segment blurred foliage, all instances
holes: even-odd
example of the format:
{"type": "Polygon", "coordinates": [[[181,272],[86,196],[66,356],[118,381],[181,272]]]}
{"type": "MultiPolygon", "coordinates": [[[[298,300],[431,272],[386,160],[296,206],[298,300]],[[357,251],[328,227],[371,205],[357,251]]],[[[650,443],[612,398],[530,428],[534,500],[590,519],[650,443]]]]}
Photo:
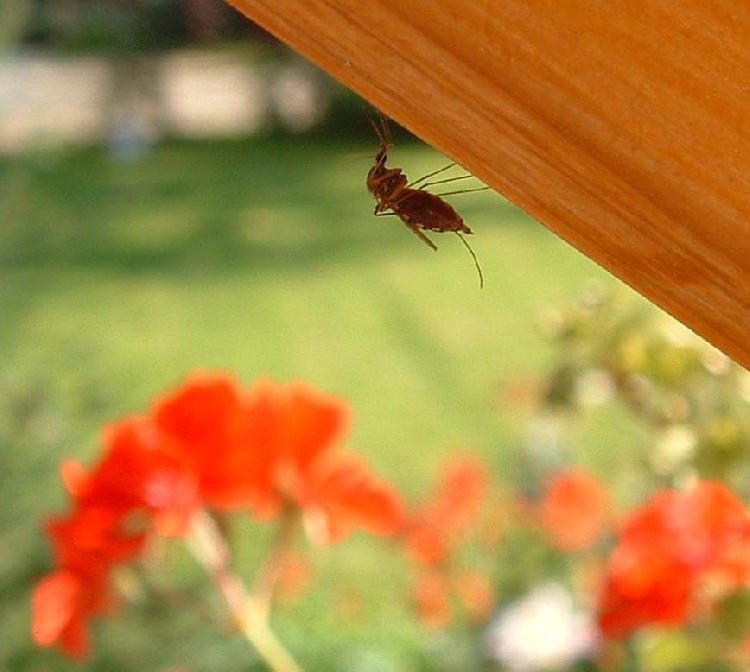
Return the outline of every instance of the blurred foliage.
{"type": "MultiPolygon", "coordinates": [[[[527,465],[525,490],[534,502],[546,477],[567,463],[578,461],[574,452],[567,449],[571,437],[580,437],[577,428],[592,423],[593,415],[610,424],[610,439],[629,423],[635,431],[627,430],[626,450],[615,449],[614,442],[601,448],[610,457],[599,464],[600,477],[617,497],[619,516],[662,488],[682,488],[703,479],[723,481],[745,501],[750,494],[750,374],[671,317],[619,288],[593,283],[586,287],[574,301],[546,310],[539,323],[554,350],[549,369],[541,381],[536,423],[542,423],[544,432],[532,432],[519,461],[527,465]]],[[[748,668],[742,646],[750,621],[750,600],[746,588],[720,599],[714,609],[679,628],[643,628],[621,644],[604,652],[596,669],[672,671],[743,670],[748,668]]],[[[522,529],[511,531],[499,555],[500,593],[522,594],[551,576],[572,587],[582,598],[591,593],[592,580],[611,549],[612,540],[604,539],[584,556],[555,552],[542,538],[522,529]]]]}
{"type": "Polygon", "coordinates": [[[542,321],[543,330],[557,349],[556,361],[546,381],[544,406],[578,416],[589,407],[608,403],[620,405],[650,434],[649,449],[643,465],[645,477],[661,485],[675,485],[695,477],[720,479],[745,496],[750,495],[750,374],[744,369],[670,317],[618,291],[591,285],[573,304],[547,312],[542,321]]]}
{"type": "Polygon", "coordinates": [[[29,25],[29,15],[31,11],[31,3],[27,0],[5,0],[0,6],[0,55],[14,47],[22,37],[27,25],[29,25]]]}
{"type": "MultiPolygon", "coordinates": [[[[750,450],[750,374],[666,314],[619,288],[590,283],[575,299],[545,311],[539,323],[553,350],[547,369],[532,390],[529,437],[516,453],[516,483],[495,493],[498,499],[483,512],[489,516],[479,527],[493,531],[491,544],[486,535],[468,535],[455,553],[494,560],[494,567],[479,563],[492,579],[495,598],[493,619],[481,628],[471,629],[460,617],[439,629],[444,641],[473,636],[475,651],[484,651],[486,668],[503,672],[535,672],[539,670],[598,670],[672,672],[744,671],[748,669],[747,634],[750,629],[750,594],[745,587],[722,583],[721,574],[708,578],[697,588],[692,605],[682,620],[668,626],[647,618],[626,635],[603,639],[578,661],[549,632],[565,633],[573,618],[591,618],[596,612],[622,522],[658,492],[690,492],[690,486],[707,479],[725,482],[737,494],[747,500],[750,450]],[[544,514],[553,481],[562,473],[580,470],[581,458],[596,470],[600,487],[613,496],[605,523],[593,543],[581,549],[563,548],[544,514]],[[572,447],[599,422],[602,443],[596,460],[572,447]],[[555,590],[570,601],[571,612],[560,611],[540,597],[555,590]],[[525,651],[508,643],[535,640],[525,651]]],[[[574,497],[567,515],[585,517],[591,513],[576,509],[574,497]]],[[[482,669],[467,655],[463,669],[482,669]]],[[[578,521],[556,518],[566,531],[578,521]]],[[[513,391],[527,399],[528,386],[513,391]]],[[[564,636],[571,643],[577,638],[572,631],[564,636]]],[[[746,554],[738,554],[736,562],[746,562],[746,554]]]]}
{"type": "Polygon", "coordinates": [[[250,40],[267,48],[279,48],[276,40],[225,3],[208,0],[139,0],[124,3],[113,0],[27,0],[28,18],[22,41],[28,45],[53,48],[69,53],[141,52],[182,47],[197,43],[214,43],[250,40]]]}

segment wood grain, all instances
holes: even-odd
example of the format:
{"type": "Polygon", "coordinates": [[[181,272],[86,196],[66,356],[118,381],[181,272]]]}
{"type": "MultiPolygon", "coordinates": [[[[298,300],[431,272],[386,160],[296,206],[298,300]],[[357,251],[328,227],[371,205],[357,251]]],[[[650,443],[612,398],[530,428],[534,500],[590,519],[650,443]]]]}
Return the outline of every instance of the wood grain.
{"type": "Polygon", "coordinates": [[[268,0],[228,0],[236,7],[428,142],[439,148],[555,232],[750,369],[750,4],[729,0],[633,0],[623,3],[590,0],[268,0]]]}

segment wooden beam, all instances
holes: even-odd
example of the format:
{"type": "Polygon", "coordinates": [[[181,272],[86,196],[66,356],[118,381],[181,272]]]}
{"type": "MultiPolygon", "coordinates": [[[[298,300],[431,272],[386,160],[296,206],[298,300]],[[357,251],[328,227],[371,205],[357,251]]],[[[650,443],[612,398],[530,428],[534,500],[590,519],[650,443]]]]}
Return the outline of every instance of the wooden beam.
{"type": "Polygon", "coordinates": [[[621,4],[597,0],[294,0],[229,0],[235,7],[333,75],[429,143],[433,144],[555,232],[750,369],[750,4],[729,0],[630,0],[621,4]]]}

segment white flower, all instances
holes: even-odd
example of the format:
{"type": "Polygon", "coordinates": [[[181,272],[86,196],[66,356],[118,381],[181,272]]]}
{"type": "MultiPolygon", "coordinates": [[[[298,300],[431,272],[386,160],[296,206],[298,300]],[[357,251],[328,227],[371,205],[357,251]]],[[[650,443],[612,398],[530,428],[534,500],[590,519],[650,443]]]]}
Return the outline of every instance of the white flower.
{"type": "Polygon", "coordinates": [[[601,369],[589,369],[576,379],[574,392],[576,400],[580,406],[592,406],[601,405],[611,400],[614,396],[616,390],[612,375],[606,371],[601,369]]]}
{"type": "Polygon", "coordinates": [[[489,626],[486,633],[488,654],[513,672],[535,672],[541,670],[559,670],[567,667],[576,661],[590,656],[598,646],[599,634],[591,616],[575,608],[571,593],[559,584],[552,582],[542,585],[501,612],[489,626]]]}
{"type": "Polygon", "coordinates": [[[689,425],[672,425],[661,431],[659,436],[655,443],[654,449],[649,458],[652,468],[659,473],[668,474],[674,471],[679,467],[688,463],[690,459],[694,456],[698,441],[694,430],[689,425]]]}

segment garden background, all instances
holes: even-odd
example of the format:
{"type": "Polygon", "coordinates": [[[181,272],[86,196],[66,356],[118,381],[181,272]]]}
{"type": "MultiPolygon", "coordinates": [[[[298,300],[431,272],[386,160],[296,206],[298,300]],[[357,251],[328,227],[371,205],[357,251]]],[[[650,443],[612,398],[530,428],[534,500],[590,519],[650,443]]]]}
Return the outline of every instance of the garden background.
{"type": "MultiPolygon", "coordinates": [[[[550,319],[580,293],[615,291],[640,311],[658,313],[603,271],[492,191],[455,196],[454,203],[475,233],[470,240],[484,269],[485,287],[480,291],[471,259],[456,238],[435,235],[440,251],[432,253],[394,218],[374,218],[364,179],[378,146],[363,103],[238,17],[205,3],[139,5],[137,10],[50,1],[19,5],[19,28],[3,58],[5,98],[0,125],[15,123],[0,161],[0,390],[0,668],[10,670],[182,670],[253,669],[243,642],[201,622],[181,607],[143,599],[95,627],[95,654],[82,664],[34,646],[29,630],[31,589],[50,564],[48,545],[40,531],[44,517],[66,506],[57,468],[62,456],[94,460],[103,424],[143,409],[194,370],[229,370],[247,386],[257,379],[304,380],[347,401],[353,414],[344,443],[360,454],[410,502],[426,497],[445,458],[470,453],[485,463],[496,487],[532,492],[539,486],[528,474],[534,455],[553,453],[553,461],[576,463],[603,480],[616,498],[628,500],[646,432],[621,407],[598,406],[567,434],[559,423],[540,420],[538,404],[560,352],[544,335],[550,319]],[[85,65],[105,73],[98,113],[66,135],[63,121],[31,128],[12,116],[21,108],[44,112],[41,81],[20,78],[41,62],[85,65]],[[199,105],[179,107],[192,76],[216,83],[199,105]],[[237,76],[217,85],[214,76],[231,61],[237,76]],[[222,99],[240,115],[223,114],[222,99]],[[218,122],[206,122],[213,107],[218,122]]],[[[305,594],[283,606],[273,620],[279,634],[308,669],[377,671],[423,669],[465,669],[467,638],[425,629],[406,599],[408,567],[386,544],[358,534],[340,545],[309,551],[316,578],[305,594]]],[[[443,166],[445,158],[399,130],[390,160],[415,178],[443,166]]],[[[237,538],[238,566],[253,566],[270,532],[245,521],[237,538]]],[[[201,574],[176,550],[164,571],[192,590],[201,574]]]]}

